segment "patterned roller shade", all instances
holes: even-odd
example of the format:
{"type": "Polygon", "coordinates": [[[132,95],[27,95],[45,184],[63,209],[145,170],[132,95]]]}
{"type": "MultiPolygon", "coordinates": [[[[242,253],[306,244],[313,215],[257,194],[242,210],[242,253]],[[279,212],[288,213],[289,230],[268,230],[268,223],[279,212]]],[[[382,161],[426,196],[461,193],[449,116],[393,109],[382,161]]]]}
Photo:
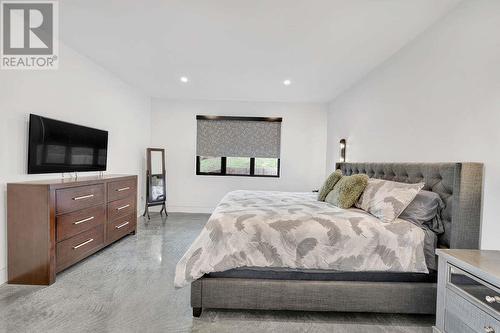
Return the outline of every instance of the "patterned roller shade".
{"type": "Polygon", "coordinates": [[[217,117],[197,116],[197,156],[225,157],[250,157],[273,158],[280,158],[281,124],[281,118],[273,118],[231,117],[217,117]]]}

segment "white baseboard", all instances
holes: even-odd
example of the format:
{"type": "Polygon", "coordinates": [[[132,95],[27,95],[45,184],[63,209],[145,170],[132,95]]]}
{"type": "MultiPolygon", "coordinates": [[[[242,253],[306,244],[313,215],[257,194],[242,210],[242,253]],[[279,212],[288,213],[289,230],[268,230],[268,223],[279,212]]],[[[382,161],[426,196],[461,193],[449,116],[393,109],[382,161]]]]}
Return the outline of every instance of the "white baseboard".
{"type": "Polygon", "coordinates": [[[2,285],[7,282],[7,269],[5,268],[1,268],[0,271],[0,285],[2,285]]]}
{"type": "Polygon", "coordinates": [[[190,213],[200,213],[209,214],[213,213],[214,207],[209,207],[189,206],[168,206],[167,209],[168,212],[190,213]]]}
{"type": "MultiPolygon", "coordinates": [[[[210,214],[214,211],[214,207],[209,207],[187,206],[168,206],[167,208],[167,212],[170,213],[170,212],[175,213],[191,213],[206,214],[210,214]]],[[[160,206],[149,207],[149,212],[159,212],[161,208],[160,206]]],[[[138,217],[139,218],[143,216],[144,211],[138,211],[137,215],[138,217]]]]}

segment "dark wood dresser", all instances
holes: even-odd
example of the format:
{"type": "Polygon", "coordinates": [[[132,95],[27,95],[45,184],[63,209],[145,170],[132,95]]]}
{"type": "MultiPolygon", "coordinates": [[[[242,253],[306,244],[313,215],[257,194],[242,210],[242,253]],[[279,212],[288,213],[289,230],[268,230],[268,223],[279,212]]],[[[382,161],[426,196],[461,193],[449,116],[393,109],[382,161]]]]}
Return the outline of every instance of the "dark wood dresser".
{"type": "Polygon", "coordinates": [[[49,285],[55,282],[56,274],[125,236],[136,232],[137,218],[137,176],[106,175],[101,177],[85,177],[73,179],[47,180],[7,184],[8,282],[14,284],[49,285]]]}

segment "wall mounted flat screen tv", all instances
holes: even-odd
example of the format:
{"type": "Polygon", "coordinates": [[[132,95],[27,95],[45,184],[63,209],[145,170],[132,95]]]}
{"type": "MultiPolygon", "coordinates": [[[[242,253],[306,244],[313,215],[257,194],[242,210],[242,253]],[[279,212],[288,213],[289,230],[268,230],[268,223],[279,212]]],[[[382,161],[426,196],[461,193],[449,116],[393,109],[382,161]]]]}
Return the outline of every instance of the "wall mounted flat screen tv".
{"type": "Polygon", "coordinates": [[[107,166],[108,132],[96,129],[47,118],[40,116],[31,114],[29,124],[28,170],[28,174],[57,173],[80,172],[93,171],[105,171],[107,166]]]}

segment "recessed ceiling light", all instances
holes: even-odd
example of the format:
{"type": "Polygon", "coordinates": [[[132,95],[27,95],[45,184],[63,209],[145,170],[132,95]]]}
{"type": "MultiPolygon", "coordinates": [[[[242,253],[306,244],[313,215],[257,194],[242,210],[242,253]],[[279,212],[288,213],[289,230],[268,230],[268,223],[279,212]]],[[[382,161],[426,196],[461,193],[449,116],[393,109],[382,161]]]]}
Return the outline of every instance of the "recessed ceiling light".
{"type": "Polygon", "coordinates": [[[287,79],[283,81],[283,83],[286,87],[287,86],[291,85],[291,80],[287,79]]]}
{"type": "Polygon", "coordinates": [[[184,76],[182,76],[181,75],[180,80],[182,83],[186,83],[190,81],[189,80],[188,77],[184,76]]]}

